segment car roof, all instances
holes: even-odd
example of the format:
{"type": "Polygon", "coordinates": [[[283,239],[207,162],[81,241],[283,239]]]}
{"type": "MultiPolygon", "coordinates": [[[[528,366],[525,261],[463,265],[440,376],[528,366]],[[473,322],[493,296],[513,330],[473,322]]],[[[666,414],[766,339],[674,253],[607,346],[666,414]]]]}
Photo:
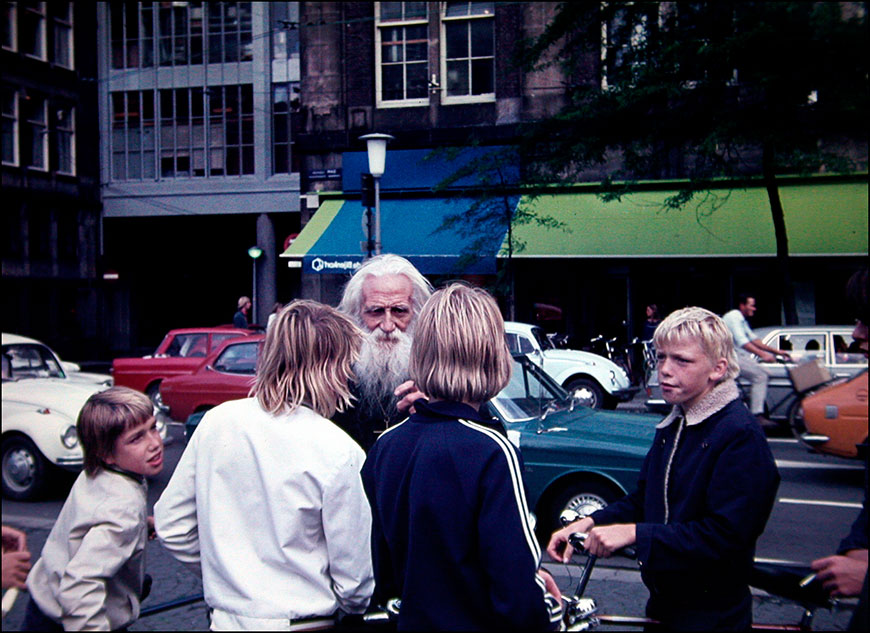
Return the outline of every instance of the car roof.
{"type": "Polygon", "coordinates": [[[45,345],[40,341],[27,337],[19,335],[7,333],[2,333],[2,345],[21,344],[36,344],[45,345]]]}
{"type": "Polygon", "coordinates": [[[207,326],[209,327],[178,328],[169,330],[167,334],[173,334],[204,333],[208,334],[219,333],[237,333],[241,337],[253,334],[253,331],[245,329],[236,328],[231,326],[207,326]]]}
{"type": "Polygon", "coordinates": [[[767,334],[774,331],[791,332],[824,333],[831,331],[839,331],[844,330],[850,332],[854,329],[854,325],[842,324],[837,325],[791,325],[769,326],[754,328],[752,329],[758,334],[767,334]]]}

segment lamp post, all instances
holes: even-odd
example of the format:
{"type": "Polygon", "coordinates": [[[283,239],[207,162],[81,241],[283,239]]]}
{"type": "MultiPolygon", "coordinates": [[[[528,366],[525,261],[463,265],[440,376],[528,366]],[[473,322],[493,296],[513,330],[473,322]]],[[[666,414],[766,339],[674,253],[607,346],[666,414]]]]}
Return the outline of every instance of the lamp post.
{"type": "Polygon", "coordinates": [[[257,300],[257,259],[263,254],[263,250],[256,245],[251,247],[247,251],[252,260],[253,270],[253,287],[252,298],[251,319],[250,321],[253,325],[256,321],[255,317],[256,313],[255,309],[257,300]]]}
{"type": "Polygon", "coordinates": [[[386,149],[387,143],[395,138],[389,134],[373,133],[359,137],[367,143],[369,170],[374,179],[375,214],[374,227],[374,255],[381,255],[381,238],[379,181],[385,170],[386,149]]]}

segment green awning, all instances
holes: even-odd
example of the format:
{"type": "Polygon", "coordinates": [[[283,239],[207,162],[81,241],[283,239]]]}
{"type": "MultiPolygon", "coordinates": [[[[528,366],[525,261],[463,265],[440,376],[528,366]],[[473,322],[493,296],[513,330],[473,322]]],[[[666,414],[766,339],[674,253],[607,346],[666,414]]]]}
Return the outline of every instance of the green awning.
{"type": "MultiPolygon", "coordinates": [[[[680,209],[663,210],[663,200],[674,191],[646,191],[624,196],[621,201],[604,203],[595,193],[563,193],[522,198],[519,205],[531,205],[535,212],[564,223],[565,229],[549,228],[533,223],[513,227],[515,239],[525,247],[513,255],[518,258],[601,257],[676,257],[695,256],[714,257],[773,256],[777,253],[774,231],[766,188],[723,189],[697,195],[694,200],[680,209]]],[[[864,183],[817,183],[780,186],[780,195],[784,211],[790,254],[795,256],[864,255],[868,254],[868,185],[864,183]]],[[[504,242],[498,257],[506,257],[507,249],[504,242]]]]}

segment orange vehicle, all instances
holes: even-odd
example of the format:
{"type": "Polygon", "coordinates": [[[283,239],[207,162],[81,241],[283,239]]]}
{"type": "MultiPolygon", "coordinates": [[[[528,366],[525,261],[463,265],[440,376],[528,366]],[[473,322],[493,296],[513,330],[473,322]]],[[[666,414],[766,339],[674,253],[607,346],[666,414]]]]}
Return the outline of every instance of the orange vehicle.
{"type": "Polygon", "coordinates": [[[793,407],[790,417],[791,428],[798,439],[817,452],[850,458],[858,458],[858,451],[856,445],[866,441],[868,436],[868,370],[866,369],[853,377],[821,388],[804,397],[798,406],[793,407]]]}

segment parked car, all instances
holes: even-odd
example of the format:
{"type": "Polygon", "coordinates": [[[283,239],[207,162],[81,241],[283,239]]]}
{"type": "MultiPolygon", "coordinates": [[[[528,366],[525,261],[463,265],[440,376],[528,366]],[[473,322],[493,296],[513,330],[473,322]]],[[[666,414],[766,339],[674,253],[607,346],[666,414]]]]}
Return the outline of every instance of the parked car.
{"type": "Polygon", "coordinates": [[[113,361],[112,370],[115,384],[132,388],[147,394],[156,407],[161,405],[159,388],[162,381],[170,377],[191,373],[199,367],[207,356],[227,340],[253,334],[253,330],[239,329],[228,325],[209,328],[187,328],[170,330],[152,355],[136,358],[118,358],[113,361]]]}
{"type": "Polygon", "coordinates": [[[253,386],[257,357],[264,335],[254,335],[249,337],[231,339],[225,342],[204,360],[200,358],[200,365],[191,373],[165,379],[160,386],[160,393],[163,409],[171,419],[181,422],[186,420],[191,414],[211,408],[225,401],[246,397],[253,386]]]}
{"type": "Polygon", "coordinates": [[[78,383],[100,385],[104,387],[113,385],[113,377],[107,374],[83,372],[78,364],[61,360],[57,354],[49,347],[40,341],[27,337],[2,332],[2,352],[9,362],[13,377],[49,377],[62,379],[78,383]]]}
{"type": "MultiPolygon", "coordinates": [[[[850,378],[869,366],[865,354],[848,351],[854,326],[843,325],[831,326],[818,325],[814,326],[780,326],[759,328],[754,331],[765,344],[789,352],[792,362],[762,362],[770,377],[764,414],[771,419],[786,422],[789,410],[796,396],[788,372],[789,368],[813,358],[818,359],[830,373],[833,378],[850,378]]],[[[658,412],[668,411],[670,407],[662,398],[657,375],[654,375],[649,386],[649,396],[645,403],[648,409],[658,412]]],[[[741,377],[737,380],[747,397],[750,390],[749,382],[741,377]]]]}
{"type": "Polygon", "coordinates": [[[639,388],[631,386],[629,377],[623,369],[607,358],[590,352],[557,348],[541,327],[509,321],[505,325],[507,343],[512,355],[522,354],[527,356],[563,387],[577,398],[581,404],[594,408],[603,408],[614,409],[618,403],[630,400],[639,388]]]}
{"type": "MultiPolygon", "coordinates": [[[[548,538],[563,511],[571,509],[583,516],[603,507],[635,488],[642,463],[651,443],[659,417],[648,414],[597,410],[582,405],[526,356],[515,356],[511,382],[487,405],[490,413],[501,421],[509,438],[521,451],[529,506],[537,515],[537,533],[542,540],[548,538]]],[[[206,388],[210,390],[223,383],[225,400],[246,396],[251,384],[251,376],[234,374],[235,386],[232,390],[226,387],[227,376],[213,369],[201,374],[211,382],[206,388]]],[[[186,418],[185,433],[189,439],[203,419],[206,411],[200,410],[186,418]]],[[[164,388],[182,381],[189,387],[194,387],[193,376],[170,379],[164,383],[164,388]]],[[[183,415],[192,409],[189,404],[179,411],[183,415]]],[[[200,382],[197,386],[201,389],[206,383],[200,382]]]]}
{"type": "Polygon", "coordinates": [[[824,386],[804,397],[799,405],[793,411],[789,421],[796,438],[816,452],[850,458],[860,458],[857,445],[868,440],[868,372],[866,368],[852,378],[838,380],[831,384],[824,386]]]}
{"type": "Polygon", "coordinates": [[[80,408],[91,395],[108,387],[107,381],[97,382],[83,377],[73,378],[64,370],[60,360],[48,347],[35,340],[3,333],[2,338],[2,442],[0,446],[0,463],[2,470],[2,492],[5,497],[17,500],[31,500],[40,495],[57,469],[77,470],[82,467],[83,457],[75,426],[80,408]]]}

